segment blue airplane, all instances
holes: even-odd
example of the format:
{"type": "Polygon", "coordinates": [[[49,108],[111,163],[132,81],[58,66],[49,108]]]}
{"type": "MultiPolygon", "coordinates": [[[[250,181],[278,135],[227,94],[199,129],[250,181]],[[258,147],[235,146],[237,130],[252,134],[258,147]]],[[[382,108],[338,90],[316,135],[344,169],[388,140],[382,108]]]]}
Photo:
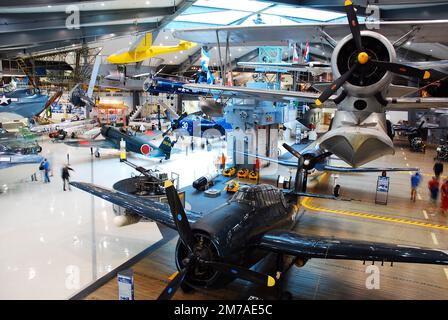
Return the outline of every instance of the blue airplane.
{"type": "Polygon", "coordinates": [[[171,141],[170,137],[165,137],[159,146],[154,145],[148,141],[158,137],[155,133],[153,137],[146,137],[141,134],[137,134],[127,129],[103,125],[100,130],[100,134],[105,138],[101,140],[85,140],[67,141],[63,143],[73,147],[82,147],[97,148],[96,155],[99,158],[99,153],[98,149],[102,148],[105,149],[116,149],[120,150],[120,141],[123,139],[126,143],[126,151],[132,152],[154,158],[161,158],[161,160],[169,160],[172,152],[172,149],[176,141],[171,141]]]}
{"type": "Polygon", "coordinates": [[[35,116],[39,115],[47,106],[49,100],[48,96],[41,93],[39,89],[35,88],[20,88],[9,91],[6,91],[4,87],[2,92],[0,90],[0,117],[2,113],[14,114],[21,117],[30,119],[35,116]]]}
{"type": "Polygon", "coordinates": [[[200,137],[204,136],[213,137],[219,136],[220,137],[225,135],[226,131],[232,130],[232,126],[228,123],[227,123],[223,117],[216,118],[216,120],[209,120],[195,113],[189,115],[185,113],[176,119],[172,117],[171,113],[167,110],[166,114],[171,123],[170,127],[164,134],[165,136],[169,131],[174,130],[181,134],[183,130],[191,136],[200,137]]]}
{"type": "MultiPolygon", "coordinates": [[[[168,95],[175,94],[185,94],[198,96],[200,93],[197,92],[190,89],[184,88],[184,85],[188,82],[184,82],[165,78],[159,77],[148,77],[144,82],[143,86],[143,90],[153,95],[158,95],[161,93],[170,94],[168,95]]],[[[201,94],[203,94],[207,94],[205,92],[201,94]]]]}

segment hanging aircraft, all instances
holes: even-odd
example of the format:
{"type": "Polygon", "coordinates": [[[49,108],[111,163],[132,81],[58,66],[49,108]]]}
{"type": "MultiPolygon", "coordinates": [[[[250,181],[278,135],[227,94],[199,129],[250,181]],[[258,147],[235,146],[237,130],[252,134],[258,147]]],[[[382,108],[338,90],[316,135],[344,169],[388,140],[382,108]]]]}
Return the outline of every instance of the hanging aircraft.
{"type": "Polygon", "coordinates": [[[92,149],[96,149],[95,154],[98,158],[100,156],[99,149],[116,149],[120,150],[120,141],[123,140],[126,142],[126,151],[132,152],[153,158],[161,158],[161,160],[169,160],[171,155],[172,149],[176,141],[172,141],[168,136],[164,137],[164,138],[159,146],[154,145],[149,141],[161,136],[162,135],[155,135],[148,137],[123,128],[119,129],[108,125],[102,125],[99,132],[89,140],[64,141],[64,143],[73,147],[87,147],[92,149]],[[94,139],[100,135],[105,139],[99,140],[94,139]]]}
{"type": "Polygon", "coordinates": [[[179,116],[168,109],[165,113],[171,124],[167,130],[162,134],[164,135],[168,134],[170,131],[174,131],[178,134],[186,134],[193,137],[220,137],[225,135],[227,130],[232,130],[232,126],[228,123],[227,123],[223,117],[221,117],[214,119],[207,119],[202,116],[202,112],[191,114],[185,113],[179,116]]]}
{"type": "MultiPolygon", "coordinates": [[[[314,37],[319,31],[317,27],[321,27],[328,33],[333,32],[343,39],[336,43],[331,59],[331,64],[335,81],[320,94],[277,90],[264,90],[248,88],[197,84],[186,84],[185,88],[235,98],[276,99],[308,101],[320,106],[328,100],[338,105],[330,130],[319,138],[316,143],[325,152],[333,154],[353,167],[358,167],[387,154],[394,154],[391,126],[386,119],[385,110],[406,110],[448,106],[448,98],[430,98],[422,97],[388,98],[386,94],[391,83],[392,73],[428,81],[437,80],[446,76],[435,70],[423,70],[396,63],[396,51],[391,42],[382,34],[369,30],[361,31],[352,2],[346,0],[345,6],[351,34],[342,37],[342,23],[313,24],[302,24],[295,26],[269,26],[269,30],[263,26],[253,26],[248,29],[241,27],[232,27],[225,29],[239,36],[231,37],[237,43],[244,40],[251,41],[268,41],[283,32],[284,36],[277,39],[292,39],[301,41],[300,37],[314,37]],[[247,35],[254,35],[255,39],[247,39],[247,35]],[[243,31],[249,31],[241,38],[243,31]]],[[[424,36],[425,41],[433,41],[437,36],[437,27],[448,25],[448,21],[435,22],[418,21],[415,26],[421,26],[414,36],[417,40],[424,36]]],[[[204,39],[207,43],[211,41],[211,34],[222,34],[222,29],[209,28],[205,29],[181,30],[175,32],[175,36],[185,38],[193,36],[204,39]]],[[[408,29],[409,22],[380,22],[380,31],[396,36],[403,28],[404,23],[408,29]]]]}
{"type": "Polygon", "coordinates": [[[178,52],[190,49],[196,46],[196,44],[192,42],[184,41],[180,41],[177,46],[157,46],[153,45],[152,33],[145,33],[137,38],[134,42],[129,49],[121,50],[107,57],[107,61],[112,64],[124,64],[135,63],[143,61],[150,58],[165,54],[178,52]]]}
{"type": "Polygon", "coordinates": [[[416,263],[448,265],[447,251],[392,244],[330,238],[315,236],[304,236],[291,230],[296,226],[298,213],[297,196],[293,193],[286,194],[270,185],[242,185],[231,200],[203,215],[184,210],[180,199],[171,181],[166,181],[165,186],[168,205],[83,182],[71,182],[73,186],[129,210],[129,211],[178,231],[179,238],[175,254],[176,267],[179,269],[158,299],[171,299],[180,286],[184,290],[195,288],[217,289],[238,278],[263,286],[274,287],[281,293],[283,279],[293,264],[286,264],[283,258],[287,255],[294,256],[295,266],[303,267],[309,259],[330,259],[391,262],[416,263]],[[272,253],[278,256],[275,277],[250,270],[251,267],[272,253]]]}

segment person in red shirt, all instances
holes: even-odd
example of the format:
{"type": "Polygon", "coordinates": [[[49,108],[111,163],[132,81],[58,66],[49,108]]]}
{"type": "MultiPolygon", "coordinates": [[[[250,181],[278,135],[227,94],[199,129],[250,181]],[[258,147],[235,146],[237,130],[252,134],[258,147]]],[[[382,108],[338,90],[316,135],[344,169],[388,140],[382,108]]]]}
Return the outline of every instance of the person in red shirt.
{"type": "Polygon", "coordinates": [[[428,188],[430,192],[430,197],[434,206],[436,206],[438,197],[440,182],[439,184],[439,179],[435,176],[433,176],[431,180],[428,183],[428,188]]]}
{"type": "Polygon", "coordinates": [[[445,214],[448,209],[448,179],[446,179],[443,183],[441,187],[441,202],[440,206],[442,214],[445,214]]]}

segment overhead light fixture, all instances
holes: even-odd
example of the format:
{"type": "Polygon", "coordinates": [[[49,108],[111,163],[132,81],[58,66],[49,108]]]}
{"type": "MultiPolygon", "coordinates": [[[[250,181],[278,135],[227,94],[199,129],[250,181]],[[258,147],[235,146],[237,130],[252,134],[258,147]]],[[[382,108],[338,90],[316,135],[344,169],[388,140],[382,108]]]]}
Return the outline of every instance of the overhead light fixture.
{"type": "Polygon", "coordinates": [[[105,6],[105,3],[103,2],[102,1],[101,6],[105,6]]]}
{"type": "Polygon", "coordinates": [[[52,8],[52,5],[49,5],[46,7],[51,8],[52,8]]]}
{"type": "Polygon", "coordinates": [[[146,1],[146,5],[150,5],[150,1],[146,1]]]}
{"type": "Polygon", "coordinates": [[[406,44],[408,46],[409,46],[413,43],[411,41],[407,41],[406,44]]]}
{"type": "Polygon", "coordinates": [[[433,49],[430,49],[430,52],[433,52],[433,49]]]}

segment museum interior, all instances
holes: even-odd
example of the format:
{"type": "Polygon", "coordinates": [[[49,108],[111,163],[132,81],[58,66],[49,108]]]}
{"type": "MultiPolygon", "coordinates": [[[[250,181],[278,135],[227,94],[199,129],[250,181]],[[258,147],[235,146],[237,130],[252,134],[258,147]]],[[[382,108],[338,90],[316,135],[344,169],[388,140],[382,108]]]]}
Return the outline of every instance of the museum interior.
{"type": "Polygon", "coordinates": [[[0,1],[0,284],[0,300],[434,300],[448,300],[448,159],[448,1],[430,0],[299,0],[238,0],[92,0],[0,1]]]}

